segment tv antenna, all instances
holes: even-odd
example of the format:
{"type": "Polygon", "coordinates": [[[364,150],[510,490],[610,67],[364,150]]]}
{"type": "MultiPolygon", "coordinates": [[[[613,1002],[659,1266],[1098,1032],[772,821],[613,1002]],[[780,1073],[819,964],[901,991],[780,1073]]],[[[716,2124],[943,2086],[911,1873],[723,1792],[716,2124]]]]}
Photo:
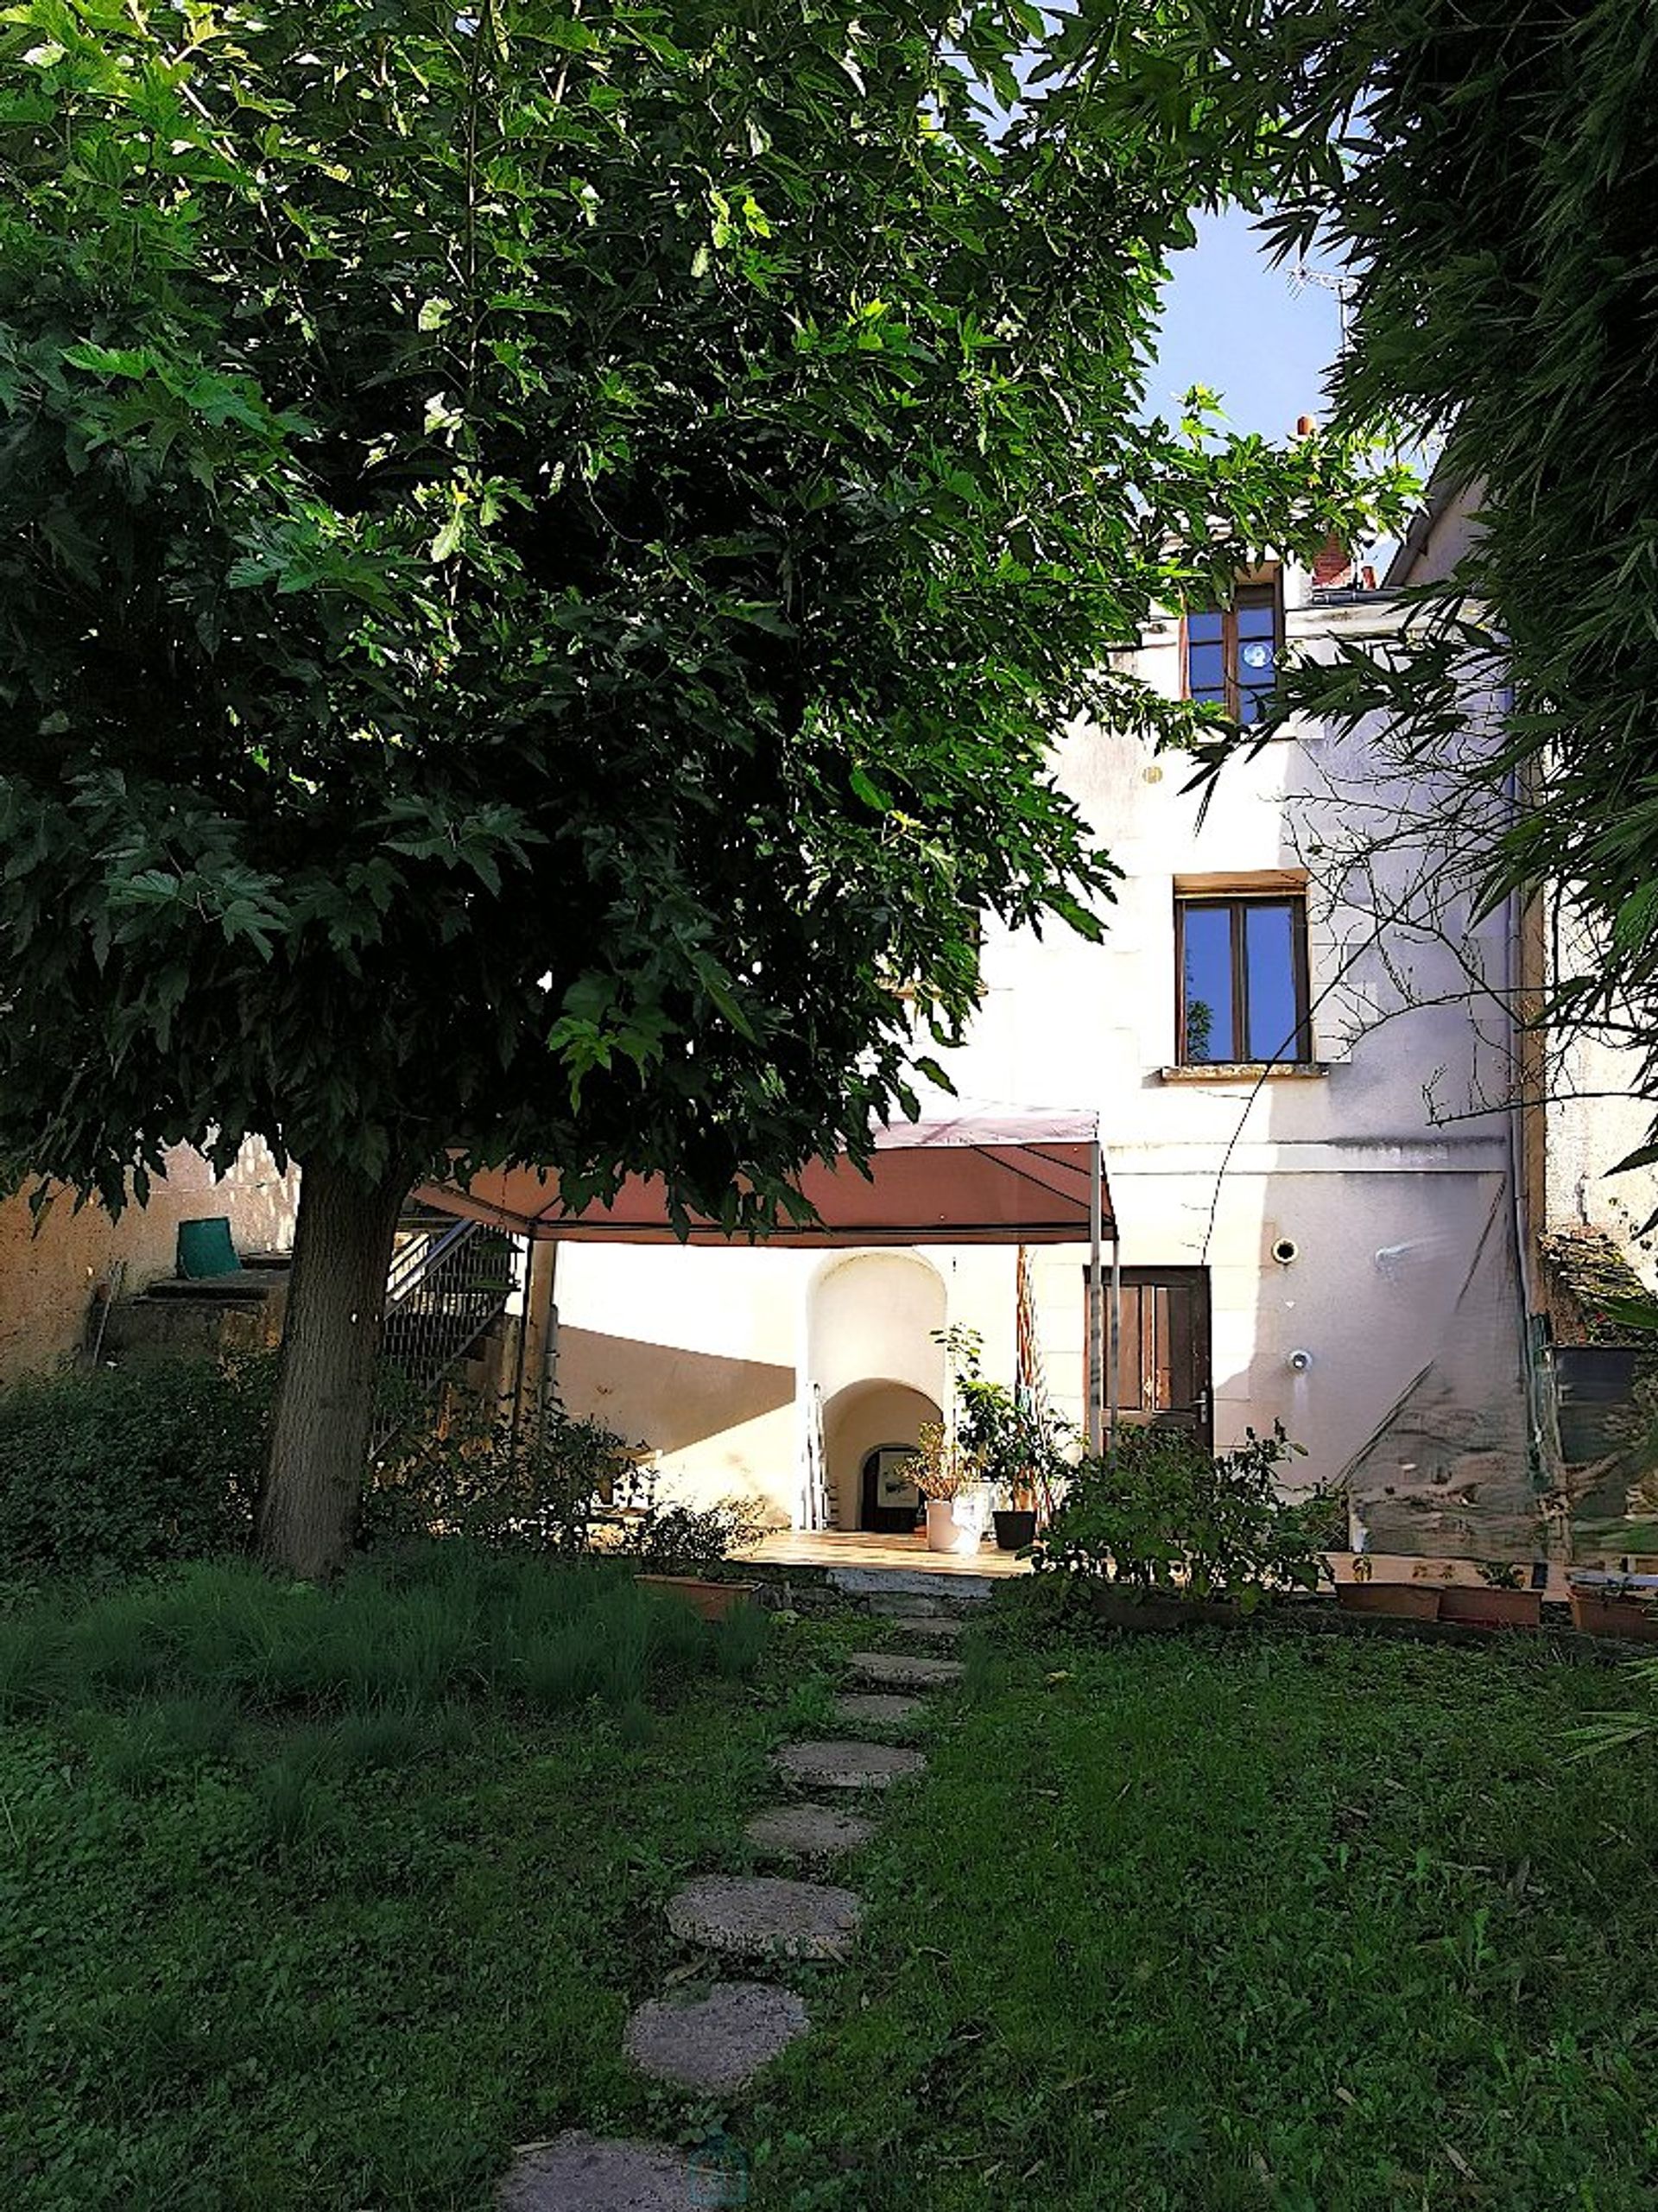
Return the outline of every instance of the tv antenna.
{"type": "Polygon", "coordinates": [[[1291,265],[1288,281],[1291,299],[1299,299],[1308,288],[1322,288],[1334,295],[1338,302],[1341,340],[1345,348],[1349,336],[1349,301],[1357,280],[1346,274],[1300,262],[1291,265]]]}

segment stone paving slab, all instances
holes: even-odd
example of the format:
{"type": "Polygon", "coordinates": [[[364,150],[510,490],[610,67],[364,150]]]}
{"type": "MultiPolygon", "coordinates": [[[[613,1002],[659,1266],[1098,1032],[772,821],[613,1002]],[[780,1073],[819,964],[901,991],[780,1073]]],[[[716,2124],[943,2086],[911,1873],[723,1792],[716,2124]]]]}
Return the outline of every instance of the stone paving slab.
{"type": "Polygon", "coordinates": [[[699,2200],[692,2192],[698,2177],[694,2165],[681,2154],[642,2142],[598,2138],[572,2129],[545,2144],[527,2146],[519,2152],[497,2195],[501,2212],[681,2212],[699,2200]]]}
{"type": "Polygon", "coordinates": [[[846,1594],[868,1598],[931,1599],[935,1603],[971,1604],[988,1601],[994,1594],[997,1578],[952,1565],[950,1569],[865,1569],[838,1567],[829,1569],[827,1581],[846,1594]]]}
{"type": "Polygon", "coordinates": [[[836,1719],[847,1727],[871,1726],[885,1727],[908,1727],[926,1709],[925,1699],[878,1692],[855,1692],[838,1695],[832,1702],[836,1719]]]}
{"type": "Polygon", "coordinates": [[[944,1615],[935,1616],[902,1614],[889,1614],[882,1617],[884,1625],[892,1631],[936,1641],[956,1641],[964,1633],[964,1625],[959,1619],[944,1615]]]}
{"type": "Polygon", "coordinates": [[[807,2032],[810,2025],[804,2001],[792,1991],[756,1982],[718,1983],[702,1996],[648,2001],[631,2016],[625,2035],[626,2053],[635,2066],[650,2077],[699,2093],[715,2095],[739,2090],[788,2044],[807,2032]]]}
{"type": "Polygon", "coordinates": [[[668,1903],[666,1918],[676,1938],[731,1957],[842,1961],[847,1956],[862,1915],[861,1901],[852,1892],[824,1885],[766,1876],[709,1876],[688,1883],[668,1903]]]}
{"type": "Polygon", "coordinates": [[[874,1823],[855,1816],[810,1803],[770,1808],[750,1819],[745,1831],[750,1841],[763,1851],[807,1860],[827,1860],[860,1848],[875,1834],[874,1823]]]}
{"type": "Polygon", "coordinates": [[[849,1664],[859,1679],[882,1689],[906,1690],[928,1689],[953,1684],[960,1680],[965,1670],[959,1661],[927,1657],[868,1652],[853,1653],[849,1664]]]}
{"type": "Polygon", "coordinates": [[[883,1789],[895,1780],[919,1774],[927,1765],[924,1754],[916,1750],[862,1740],[817,1740],[782,1746],[770,1754],[775,1768],[804,1787],[862,1791],[883,1789]]]}

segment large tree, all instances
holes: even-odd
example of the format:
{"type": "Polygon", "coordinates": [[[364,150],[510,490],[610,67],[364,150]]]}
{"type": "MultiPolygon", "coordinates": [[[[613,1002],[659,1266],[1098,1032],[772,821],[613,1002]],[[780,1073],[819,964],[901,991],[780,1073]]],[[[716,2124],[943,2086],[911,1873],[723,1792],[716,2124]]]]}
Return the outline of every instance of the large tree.
{"type": "Polygon", "coordinates": [[[1554,1030],[1604,1027],[1647,1049],[1645,1090],[1658,1100],[1658,260],[1652,245],[1658,194],[1658,30],[1645,0],[1248,0],[1235,11],[1236,51],[1275,112],[1273,237],[1289,252],[1323,245],[1349,274],[1348,340],[1332,384],[1338,421],[1351,431],[1384,422],[1406,439],[1441,440],[1438,485],[1478,510],[1477,536],[1463,559],[1418,595],[1402,648],[1373,658],[1357,653],[1290,688],[1286,705],[1389,714],[1425,760],[1459,761],[1472,785],[1508,810],[1487,842],[1486,896],[1547,891],[1574,910],[1574,947],[1543,1011],[1554,1030]]]}
{"type": "Polygon", "coordinates": [[[1124,11],[1022,93],[1045,19],[1022,0],[972,10],[817,0],[384,4],[36,0],[9,14],[0,67],[0,1154],[120,1205],[182,1140],[223,1163],[254,1131],[303,1164],[299,1244],[259,1537],[269,1558],[314,1573],[342,1556],[358,1502],[387,1258],[401,1199],[421,1174],[511,1159],[548,1164],[577,1199],[657,1171],[681,1204],[763,1226],[808,1157],[864,1140],[974,1005],[978,914],[1092,929],[1112,872],[1049,773],[1052,730],[1082,711],[1146,724],[1162,713],[1108,662],[1155,603],[1214,586],[1262,546],[1309,544],[1362,511],[1345,447],[1313,440],[1285,454],[1139,417],[1162,260],[1239,157],[1233,101],[1206,66],[1163,67],[1155,10],[1124,11]]]}

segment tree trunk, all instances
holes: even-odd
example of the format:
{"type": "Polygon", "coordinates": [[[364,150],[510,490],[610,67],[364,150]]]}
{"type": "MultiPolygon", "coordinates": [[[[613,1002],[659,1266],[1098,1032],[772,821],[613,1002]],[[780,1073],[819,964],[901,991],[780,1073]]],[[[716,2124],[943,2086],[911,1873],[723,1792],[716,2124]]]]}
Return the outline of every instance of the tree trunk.
{"type": "Polygon", "coordinates": [[[390,1255],[408,1180],[400,1176],[377,1184],[353,1169],[320,1161],[302,1164],[294,1259],[264,1482],[256,1518],[256,1547],[265,1563],[307,1580],[327,1576],[344,1563],[354,1536],[364,1479],[390,1255]]]}

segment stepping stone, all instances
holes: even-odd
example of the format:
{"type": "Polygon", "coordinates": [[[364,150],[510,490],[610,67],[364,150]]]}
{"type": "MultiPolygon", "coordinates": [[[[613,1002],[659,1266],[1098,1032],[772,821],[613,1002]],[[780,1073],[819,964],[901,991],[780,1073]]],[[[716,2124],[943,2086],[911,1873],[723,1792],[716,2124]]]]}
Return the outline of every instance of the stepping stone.
{"type": "Polygon", "coordinates": [[[805,1787],[861,1791],[885,1789],[894,1781],[919,1774],[927,1765],[924,1754],[916,1750],[864,1740],[813,1740],[782,1746],[771,1753],[772,1765],[791,1779],[805,1787]]]}
{"type": "Polygon", "coordinates": [[[692,2192],[699,2177],[696,2165],[683,2156],[649,2143],[598,2138],[572,2129],[545,2143],[522,2147],[497,2195],[502,2212],[685,2212],[686,2206],[703,2201],[692,2192]]]}
{"type": "Polygon", "coordinates": [[[908,1726],[926,1709],[925,1701],[914,1697],[873,1692],[841,1694],[834,1699],[835,1717],[847,1727],[869,1726],[900,1727],[908,1726]]]}
{"type": "Polygon", "coordinates": [[[765,1959],[844,1960],[861,1919],[861,1900],[845,1889],[780,1878],[710,1876],[689,1883],[668,1903],[666,1918],[676,1938],[726,1955],[765,1959]]]}
{"type": "Polygon", "coordinates": [[[860,1652],[851,1655],[851,1668],[860,1679],[883,1689],[922,1690],[953,1684],[961,1679],[965,1669],[959,1661],[919,1656],[860,1652]]]}
{"type": "Polygon", "coordinates": [[[960,1619],[941,1616],[887,1616],[887,1624],[891,1629],[932,1640],[952,1642],[959,1638],[964,1631],[960,1619]]]}
{"type": "Polygon", "coordinates": [[[633,2014],[625,2033],[626,2055],[641,2071],[660,2081],[711,2095],[738,2090],[790,2043],[807,2031],[809,2023],[805,2004],[794,1992],[756,1982],[718,1983],[701,1998],[649,2001],[633,2014]]]}
{"type": "Polygon", "coordinates": [[[761,1851],[808,1860],[828,1860],[860,1848],[876,1833],[871,1822],[823,1806],[804,1803],[778,1807],[761,1813],[749,1822],[745,1833],[761,1851]]]}

